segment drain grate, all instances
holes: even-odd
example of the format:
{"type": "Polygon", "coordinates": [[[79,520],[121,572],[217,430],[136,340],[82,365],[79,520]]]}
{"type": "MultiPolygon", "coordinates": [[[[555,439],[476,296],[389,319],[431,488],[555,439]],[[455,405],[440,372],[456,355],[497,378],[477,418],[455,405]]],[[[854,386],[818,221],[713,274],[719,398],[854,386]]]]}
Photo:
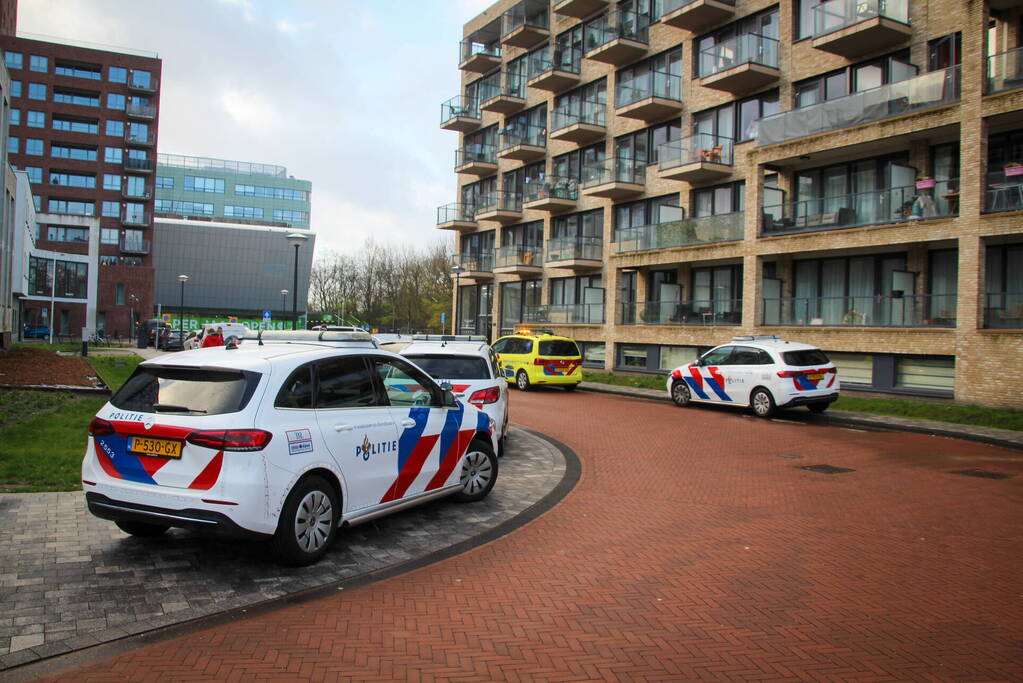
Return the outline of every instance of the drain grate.
{"type": "Polygon", "coordinates": [[[956,474],[991,479],[996,479],[998,480],[1011,478],[1013,475],[997,472],[988,471],[976,469],[967,469],[969,470],[956,471],[952,473],[956,474]]]}
{"type": "Polygon", "coordinates": [[[779,457],[789,459],[801,459],[804,457],[803,456],[795,454],[782,454],[777,457],[779,457]]]}
{"type": "Polygon", "coordinates": [[[800,469],[826,474],[833,474],[854,472],[856,470],[833,466],[825,464],[820,464],[822,465],[801,466],[800,469]]]}

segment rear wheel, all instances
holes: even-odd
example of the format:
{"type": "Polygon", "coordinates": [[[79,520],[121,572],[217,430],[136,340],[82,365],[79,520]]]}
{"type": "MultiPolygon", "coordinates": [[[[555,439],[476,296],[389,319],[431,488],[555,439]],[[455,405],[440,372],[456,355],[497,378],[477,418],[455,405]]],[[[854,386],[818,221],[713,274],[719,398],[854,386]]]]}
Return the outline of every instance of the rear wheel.
{"type": "Polygon", "coordinates": [[[519,390],[524,391],[528,391],[530,388],[530,382],[527,374],[524,370],[520,370],[516,376],[516,385],[519,390]]]}
{"type": "Polygon", "coordinates": [[[495,484],[498,473],[498,460],[491,447],[481,440],[477,440],[472,443],[463,459],[460,476],[461,490],[452,497],[459,502],[474,502],[485,498],[490,492],[495,484]]]}
{"type": "Polygon", "coordinates": [[[808,409],[815,414],[820,414],[826,411],[830,404],[827,402],[821,402],[819,403],[812,403],[807,405],[808,409]]]}
{"type": "Polygon", "coordinates": [[[131,535],[142,538],[153,538],[161,536],[168,530],[168,526],[147,523],[130,520],[118,520],[114,522],[121,530],[131,535]]]}
{"type": "Polygon", "coordinates": [[[570,392],[575,390],[578,386],[577,382],[574,384],[570,384],[562,385],[565,390],[570,392]]]}
{"type": "Polygon", "coordinates": [[[327,551],[335,535],[340,511],[340,505],[334,489],[323,477],[314,475],[301,480],[290,492],[284,505],[272,543],[274,552],[279,561],[289,566],[305,566],[317,562],[327,551]]]}
{"type": "Polygon", "coordinates": [[[769,391],[763,388],[756,388],[751,396],[750,406],[757,417],[768,418],[772,416],[775,411],[775,403],[769,391]]]}
{"type": "Polygon", "coordinates": [[[691,395],[688,386],[684,380],[678,380],[672,384],[671,391],[671,399],[678,407],[689,407],[691,400],[691,395]]]}

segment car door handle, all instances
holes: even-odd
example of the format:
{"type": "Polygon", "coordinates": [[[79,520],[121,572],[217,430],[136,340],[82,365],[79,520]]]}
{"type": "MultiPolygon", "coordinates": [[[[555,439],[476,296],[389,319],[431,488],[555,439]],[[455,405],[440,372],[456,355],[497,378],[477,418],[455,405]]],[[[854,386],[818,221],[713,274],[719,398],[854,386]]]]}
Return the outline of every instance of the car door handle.
{"type": "Polygon", "coordinates": [[[345,432],[353,430],[353,426],[348,424],[338,423],[334,425],[335,432],[345,432]]]}
{"type": "Polygon", "coordinates": [[[416,425],[416,421],[410,418],[406,418],[401,421],[401,426],[408,428],[414,427],[416,425]]]}

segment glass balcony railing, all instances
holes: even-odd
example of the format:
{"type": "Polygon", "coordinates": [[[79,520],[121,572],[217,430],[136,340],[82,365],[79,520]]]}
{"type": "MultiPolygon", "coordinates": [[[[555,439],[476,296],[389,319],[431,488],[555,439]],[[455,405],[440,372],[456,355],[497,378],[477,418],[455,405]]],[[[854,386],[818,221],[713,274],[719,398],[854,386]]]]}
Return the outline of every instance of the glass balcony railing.
{"type": "Polygon", "coordinates": [[[616,108],[624,107],[649,98],[653,97],[682,102],[682,79],[680,75],[657,71],[641,74],[626,80],[619,80],[616,89],[616,108]]]}
{"type": "Polygon", "coordinates": [[[573,125],[583,123],[602,127],[606,127],[606,102],[599,102],[575,100],[566,105],[563,105],[552,112],[552,131],[558,131],[573,125]]]}
{"type": "Polygon", "coordinates": [[[479,120],[480,118],[479,99],[462,96],[456,96],[441,104],[442,113],[441,120],[441,124],[456,118],[469,118],[479,120]]]}
{"type": "Polygon", "coordinates": [[[152,119],[156,117],[157,109],[155,105],[142,104],[129,101],[126,106],[125,110],[127,115],[142,118],[152,119]]]}
{"type": "Polygon", "coordinates": [[[155,161],[152,159],[142,159],[130,157],[124,157],[123,164],[125,169],[138,172],[152,172],[155,167],[155,161]]]}
{"type": "Polygon", "coordinates": [[[504,211],[521,212],[522,208],[522,194],[515,192],[493,191],[481,195],[477,208],[476,214],[494,211],[504,211]]]}
{"type": "Polygon", "coordinates": [[[461,272],[472,273],[487,273],[492,272],[494,265],[494,250],[488,250],[475,253],[471,253],[451,254],[451,260],[452,268],[461,267],[461,272]]]}
{"type": "Polygon", "coordinates": [[[594,304],[553,304],[534,307],[526,307],[523,311],[523,322],[534,324],[538,323],[554,325],[561,324],[604,324],[604,304],[599,302],[594,304]]]}
{"type": "Polygon", "coordinates": [[[778,69],[779,63],[778,40],[765,36],[750,33],[734,37],[701,51],[699,55],[699,78],[705,78],[747,63],[754,63],[778,69]]]}
{"type": "Polygon", "coordinates": [[[735,326],[741,324],[742,312],[742,299],[731,299],[668,301],[626,302],[621,305],[621,324],[628,325],[639,324],[677,325],[690,326],[735,326]]]}
{"type": "Polygon", "coordinates": [[[123,253],[142,254],[146,254],[150,253],[150,241],[142,239],[126,239],[122,238],[120,241],[120,251],[123,253]]]}
{"type": "Polygon", "coordinates": [[[456,160],[455,167],[459,168],[465,165],[473,163],[482,163],[497,164],[496,145],[478,144],[472,144],[460,149],[456,150],[456,160]]]}
{"type": "Polygon", "coordinates": [[[861,296],[764,298],[763,325],[798,326],[898,327],[955,327],[957,294],[937,294],[921,295],[905,294],[901,296],[889,295],[869,295],[861,296]]]}
{"type": "Polygon", "coordinates": [[[649,225],[617,229],[615,243],[616,253],[622,253],[742,240],[744,235],[744,212],[733,213],[663,222],[649,225]]]}
{"type": "Polygon", "coordinates": [[[553,238],[548,241],[546,261],[551,262],[573,260],[603,261],[603,241],[600,237],[590,236],[578,236],[576,237],[563,237],[553,238]]]}
{"type": "Polygon", "coordinates": [[[495,266],[500,268],[513,267],[538,267],[542,265],[542,247],[529,245],[509,245],[496,248],[496,255],[495,266]]]}
{"type": "Polygon", "coordinates": [[[985,295],[984,322],[984,327],[992,329],[1023,329],[1023,292],[990,292],[985,295]]]}
{"type": "Polygon", "coordinates": [[[609,183],[620,182],[641,185],[645,184],[646,162],[640,162],[630,158],[619,158],[609,162],[605,162],[601,164],[587,164],[583,166],[583,188],[585,189],[609,183]]]}
{"type": "Polygon", "coordinates": [[[588,52],[603,46],[617,39],[623,39],[646,44],[648,40],[649,17],[635,12],[623,11],[612,11],[597,19],[587,23],[585,29],[585,50],[588,52]]]}
{"type": "Polygon", "coordinates": [[[453,203],[445,205],[439,206],[437,210],[437,225],[453,222],[475,222],[475,213],[476,209],[474,205],[461,203],[453,203]]]}
{"type": "Polygon", "coordinates": [[[502,36],[506,36],[521,28],[526,27],[548,31],[550,24],[548,3],[535,0],[524,0],[503,14],[502,36]]]}
{"type": "Polygon", "coordinates": [[[546,130],[544,127],[533,125],[522,127],[517,127],[507,128],[500,132],[501,140],[501,151],[522,145],[538,147],[546,147],[546,130]]]}
{"type": "Polygon", "coordinates": [[[902,81],[859,92],[806,107],[787,111],[760,119],[756,145],[762,146],[881,120],[953,103],[960,99],[960,66],[931,72],[902,81]]]}
{"type": "Polygon", "coordinates": [[[552,176],[546,176],[541,179],[532,180],[524,185],[523,202],[527,203],[538,200],[552,198],[576,201],[578,197],[578,183],[575,179],[552,176]]]}
{"type": "Polygon", "coordinates": [[[479,92],[479,99],[482,104],[499,96],[513,97],[524,99],[526,98],[526,79],[524,75],[517,73],[502,72],[500,79],[490,81],[482,87],[479,92]]]}
{"type": "Polygon", "coordinates": [[[986,179],[984,212],[992,212],[1018,211],[1023,210],[1023,166],[1016,165],[999,171],[988,173],[986,179]]]}
{"type": "Polygon", "coordinates": [[[1023,47],[1014,49],[987,57],[986,64],[985,94],[991,94],[1019,88],[1023,88],[1023,47]]]}
{"type": "Polygon", "coordinates": [[[733,142],[731,138],[704,133],[700,133],[681,140],[672,141],[659,145],[658,150],[659,170],[665,170],[697,162],[707,162],[731,166],[733,162],[733,142]]]}
{"type": "Polygon", "coordinates": [[[502,54],[500,44],[496,42],[488,42],[486,43],[474,40],[465,40],[460,42],[459,49],[459,63],[464,63],[474,56],[479,55],[500,59],[502,54]]]}
{"type": "Polygon", "coordinates": [[[849,27],[868,20],[881,17],[909,25],[909,0],[827,0],[813,8],[813,37],[817,38],[849,27]]]}
{"type": "Polygon", "coordinates": [[[802,200],[763,206],[762,235],[800,233],[906,222],[917,220],[950,217],[958,214],[959,179],[936,181],[933,188],[924,189],[908,186],[802,200]]]}
{"type": "Polygon", "coordinates": [[[128,225],[147,226],[151,224],[151,218],[149,213],[143,210],[129,208],[125,207],[121,213],[121,220],[122,224],[128,225]]]}
{"type": "Polygon", "coordinates": [[[526,59],[526,72],[528,81],[548,73],[556,71],[576,74],[580,74],[582,53],[578,48],[565,48],[557,46],[548,46],[548,47],[529,53],[526,59]]]}

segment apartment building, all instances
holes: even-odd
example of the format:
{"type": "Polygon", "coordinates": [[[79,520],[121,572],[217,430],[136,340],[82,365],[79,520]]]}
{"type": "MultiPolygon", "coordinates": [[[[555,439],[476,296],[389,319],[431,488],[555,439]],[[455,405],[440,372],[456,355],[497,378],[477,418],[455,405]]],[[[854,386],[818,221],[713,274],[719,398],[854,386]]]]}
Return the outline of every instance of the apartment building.
{"type": "MultiPolygon", "coordinates": [[[[97,327],[110,335],[127,336],[134,315],[153,308],[154,275],[152,264],[153,177],[159,113],[161,61],[154,53],[102,50],[93,46],[26,37],[0,30],[0,45],[10,77],[10,123],[7,149],[9,162],[29,175],[36,212],[48,215],[48,222],[39,224],[35,248],[49,252],[84,255],[88,252],[88,230],[71,220],[63,221],[60,217],[99,217],[100,233],[97,327]]],[[[44,301],[21,300],[20,320],[26,325],[49,325],[51,315],[58,335],[78,335],[85,324],[85,306],[60,304],[52,311],[44,301]]],[[[4,2],[3,11],[11,13],[16,3],[4,2]]]]}
{"type": "Polygon", "coordinates": [[[454,232],[455,315],[459,331],[496,335],[526,324],[550,328],[581,341],[587,367],[661,373],[738,334],[772,334],[821,346],[836,361],[846,388],[948,397],[967,403],[1023,409],[1023,5],[1016,0],[552,0],[505,0],[466,24],[459,50],[462,92],[441,104],[441,128],[460,132],[454,163],[459,195],[438,209],[437,228],[454,232]]]}

